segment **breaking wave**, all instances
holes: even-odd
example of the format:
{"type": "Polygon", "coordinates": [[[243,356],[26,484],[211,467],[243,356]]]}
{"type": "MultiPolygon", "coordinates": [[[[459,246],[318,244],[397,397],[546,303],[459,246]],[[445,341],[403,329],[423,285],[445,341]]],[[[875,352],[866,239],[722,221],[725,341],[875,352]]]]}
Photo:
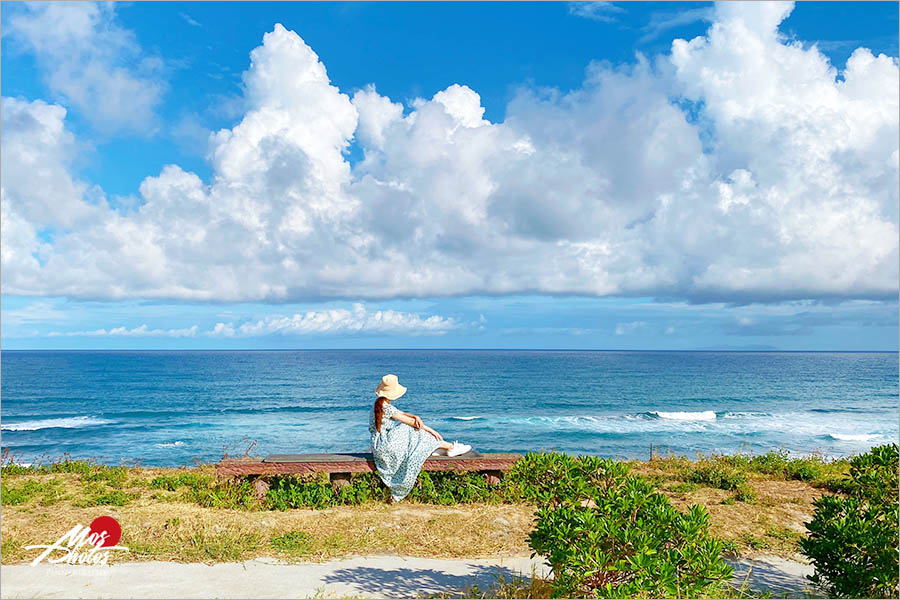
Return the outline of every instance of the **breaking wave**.
{"type": "Polygon", "coordinates": [[[114,421],[87,416],[78,416],[76,417],[54,418],[28,421],[24,421],[16,423],[4,423],[0,424],[0,429],[11,431],[31,431],[50,428],[78,428],[110,424],[114,421]]]}

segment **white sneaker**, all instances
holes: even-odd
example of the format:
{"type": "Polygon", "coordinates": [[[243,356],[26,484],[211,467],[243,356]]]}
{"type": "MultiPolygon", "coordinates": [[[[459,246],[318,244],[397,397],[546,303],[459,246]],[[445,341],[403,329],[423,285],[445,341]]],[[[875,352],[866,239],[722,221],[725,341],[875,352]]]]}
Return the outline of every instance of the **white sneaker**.
{"type": "Polygon", "coordinates": [[[471,450],[471,445],[465,444],[461,444],[455,440],[452,446],[447,452],[447,457],[452,457],[460,455],[465,453],[471,450]]]}
{"type": "Polygon", "coordinates": [[[442,448],[437,448],[432,454],[432,456],[446,456],[447,454],[447,450],[442,448]]]}

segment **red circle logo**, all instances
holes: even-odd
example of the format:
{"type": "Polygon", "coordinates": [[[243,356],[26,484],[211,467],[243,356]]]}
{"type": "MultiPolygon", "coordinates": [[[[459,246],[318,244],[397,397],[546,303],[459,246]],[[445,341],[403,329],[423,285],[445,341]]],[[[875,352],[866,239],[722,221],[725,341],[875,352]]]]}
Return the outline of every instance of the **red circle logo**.
{"type": "Polygon", "coordinates": [[[106,533],[105,539],[102,536],[98,541],[98,547],[115,546],[121,538],[121,527],[114,517],[106,516],[100,516],[91,522],[89,529],[91,534],[95,534],[101,536],[106,533]]]}

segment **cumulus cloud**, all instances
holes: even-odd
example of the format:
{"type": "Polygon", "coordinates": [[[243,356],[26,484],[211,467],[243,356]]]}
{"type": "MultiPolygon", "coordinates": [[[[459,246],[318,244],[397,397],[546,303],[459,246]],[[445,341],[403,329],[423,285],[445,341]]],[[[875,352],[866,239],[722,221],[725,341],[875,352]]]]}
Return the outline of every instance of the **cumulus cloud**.
{"type": "Polygon", "coordinates": [[[4,27],[4,37],[35,55],[49,90],[59,95],[71,106],[76,108],[100,131],[106,134],[118,132],[150,132],[156,127],[155,109],[167,87],[161,76],[163,64],[159,57],[144,55],[132,32],[119,26],[115,17],[115,3],[103,2],[27,2],[15,7],[6,7],[12,12],[4,27]]]}
{"type": "Polygon", "coordinates": [[[434,315],[423,318],[419,314],[388,310],[367,311],[361,303],[355,303],[351,309],[333,309],[300,313],[289,316],[271,315],[254,322],[246,322],[237,326],[233,323],[217,323],[209,335],[231,337],[259,336],[271,334],[300,334],[383,333],[418,335],[442,335],[448,331],[462,327],[462,324],[451,318],[434,315]]]}
{"type": "MultiPolygon", "coordinates": [[[[793,7],[790,2],[718,4],[707,35],[673,42],[670,53],[628,65],[591,64],[582,88],[567,92],[523,87],[508,105],[503,123],[486,121],[478,92],[460,82],[405,107],[369,87],[348,96],[332,84],[317,54],[295,33],[277,24],[253,53],[244,79],[246,111],[237,126],[212,135],[210,182],[171,164],[140,184],[140,207],[124,215],[88,200],[87,186],[69,176],[73,193],[58,197],[76,224],[46,245],[37,233],[54,217],[36,208],[26,181],[3,182],[3,268],[6,293],[100,298],[146,297],[225,301],[289,301],[525,293],[668,297],[700,302],[743,302],[817,298],[883,298],[896,296],[898,284],[898,66],[896,60],[858,48],[840,72],[817,49],[784,39],[777,28],[793,7]],[[351,169],[345,153],[354,138],[364,157],[351,169]]],[[[67,139],[63,110],[50,104],[19,102],[23,126],[8,133],[5,110],[3,147],[38,139],[33,155],[65,173],[66,159],[55,149],[67,139]]]]}

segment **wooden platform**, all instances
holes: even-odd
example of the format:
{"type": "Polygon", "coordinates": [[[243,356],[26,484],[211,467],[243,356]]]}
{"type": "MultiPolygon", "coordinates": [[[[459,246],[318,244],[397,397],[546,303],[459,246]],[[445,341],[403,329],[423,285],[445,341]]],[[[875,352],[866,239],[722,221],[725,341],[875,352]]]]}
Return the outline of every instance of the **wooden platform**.
{"type": "MultiPolygon", "coordinates": [[[[372,472],[376,470],[371,453],[350,453],[346,454],[272,454],[264,458],[256,457],[225,459],[216,464],[217,474],[223,476],[296,474],[326,473],[335,474],[345,474],[363,472],[372,472]]],[[[471,471],[499,472],[507,470],[520,458],[521,454],[505,453],[492,453],[482,454],[475,451],[471,451],[458,457],[432,456],[424,462],[423,471],[443,471],[448,470],[471,471]]]]}

